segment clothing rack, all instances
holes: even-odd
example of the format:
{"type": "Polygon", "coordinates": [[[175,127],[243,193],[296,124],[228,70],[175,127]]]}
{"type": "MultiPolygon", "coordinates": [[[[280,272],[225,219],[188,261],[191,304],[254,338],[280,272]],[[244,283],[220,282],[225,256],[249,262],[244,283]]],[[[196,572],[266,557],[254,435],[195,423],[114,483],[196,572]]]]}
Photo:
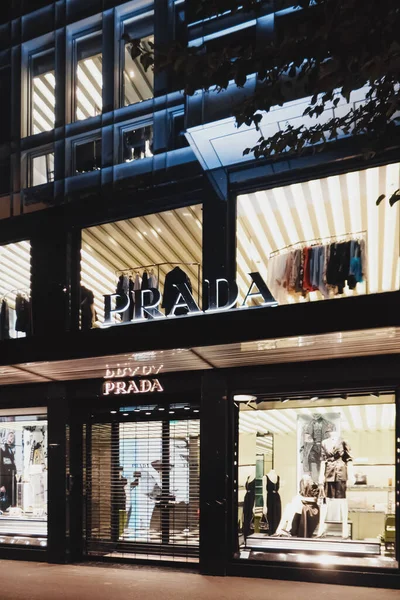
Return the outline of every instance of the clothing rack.
{"type": "Polygon", "coordinates": [[[12,295],[10,294],[16,294],[14,295],[21,294],[25,294],[29,299],[30,295],[30,291],[22,288],[17,288],[19,289],[15,289],[7,291],[7,292],[0,297],[0,302],[4,301],[2,300],[7,300],[8,296],[12,295]]]}
{"type": "Polygon", "coordinates": [[[286,251],[299,248],[320,245],[326,245],[330,243],[352,240],[361,239],[366,238],[367,234],[367,230],[363,230],[365,231],[352,232],[336,235],[311,239],[312,240],[301,241],[291,244],[274,251],[270,253],[269,258],[270,258],[286,251]]]}
{"type": "Polygon", "coordinates": [[[197,267],[197,273],[198,289],[197,298],[200,303],[200,287],[201,264],[198,262],[164,262],[160,263],[155,263],[147,265],[143,265],[132,268],[124,269],[120,269],[115,271],[116,275],[119,276],[124,274],[132,276],[139,271],[143,271],[156,268],[157,270],[157,276],[158,284],[160,281],[160,268],[165,266],[169,266],[173,267],[178,266],[188,266],[197,267]]]}

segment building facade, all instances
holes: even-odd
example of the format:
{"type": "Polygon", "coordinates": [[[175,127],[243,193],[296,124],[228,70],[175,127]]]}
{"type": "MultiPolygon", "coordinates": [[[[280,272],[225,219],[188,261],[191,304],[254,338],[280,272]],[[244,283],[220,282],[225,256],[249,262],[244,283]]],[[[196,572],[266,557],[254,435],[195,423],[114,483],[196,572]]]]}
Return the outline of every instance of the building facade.
{"type": "MultiPolygon", "coordinates": [[[[0,438],[0,557],[62,562],[96,558],[197,566],[203,574],[273,577],[348,584],[399,587],[400,394],[399,205],[376,201],[400,188],[400,152],[396,146],[369,162],[362,157],[362,143],[343,137],[323,152],[288,160],[256,161],[241,152],[259,136],[254,129],[234,127],[232,106],[258,85],[251,73],[242,91],[232,86],[222,93],[201,92],[185,97],[173,75],[145,70],[132,51],[132,39],[157,50],[175,39],[192,44],[245,35],[261,44],[284,22],[286,12],[273,13],[268,2],[259,15],[230,14],[196,23],[181,0],[81,1],[10,2],[0,25],[1,130],[0,139],[0,438]]],[[[292,98],[265,117],[265,131],[273,132],[286,123],[300,120],[308,99],[292,98]]],[[[355,105],[363,99],[364,89],[351,97],[355,105]]]]}

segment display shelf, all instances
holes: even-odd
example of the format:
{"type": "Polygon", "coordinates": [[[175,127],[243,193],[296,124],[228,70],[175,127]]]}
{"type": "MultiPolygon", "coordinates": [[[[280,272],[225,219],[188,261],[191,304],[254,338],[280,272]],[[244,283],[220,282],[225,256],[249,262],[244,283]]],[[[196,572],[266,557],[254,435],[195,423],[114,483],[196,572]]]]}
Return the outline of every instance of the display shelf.
{"type": "Polygon", "coordinates": [[[246,549],[257,550],[265,550],[271,552],[298,551],[302,552],[325,553],[330,553],[348,556],[379,556],[381,552],[381,547],[380,542],[373,540],[364,541],[346,540],[335,540],[304,538],[271,537],[261,534],[252,534],[246,540],[246,549]]]}
{"type": "Polygon", "coordinates": [[[382,514],[386,514],[386,511],[382,510],[378,510],[363,508],[349,508],[349,513],[367,513],[382,514]]]}
{"type": "Polygon", "coordinates": [[[360,485],[347,486],[347,491],[361,491],[359,490],[368,491],[373,491],[377,492],[382,491],[382,492],[389,491],[394,491],[394,486],[381,486],[383,487],[375,486],[371,486],[365,485],[360,484],[360,485]]]}

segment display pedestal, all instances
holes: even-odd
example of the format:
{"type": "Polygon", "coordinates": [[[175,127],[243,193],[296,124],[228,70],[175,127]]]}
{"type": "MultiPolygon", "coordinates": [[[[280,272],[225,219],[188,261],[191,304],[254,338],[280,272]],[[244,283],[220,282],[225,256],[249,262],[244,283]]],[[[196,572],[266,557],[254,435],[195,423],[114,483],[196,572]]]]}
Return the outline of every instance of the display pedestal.
{"type": "Polygon", "coordinates": [[[245,549],[270,552],[301,552],[324,553],[329,553],[346,556],[379,556],[381,553],[381,546],[379,541],[368,541],[317,539],[282,537],[271,537],[260,534],[253,534],[247,538],[245,549]]]}

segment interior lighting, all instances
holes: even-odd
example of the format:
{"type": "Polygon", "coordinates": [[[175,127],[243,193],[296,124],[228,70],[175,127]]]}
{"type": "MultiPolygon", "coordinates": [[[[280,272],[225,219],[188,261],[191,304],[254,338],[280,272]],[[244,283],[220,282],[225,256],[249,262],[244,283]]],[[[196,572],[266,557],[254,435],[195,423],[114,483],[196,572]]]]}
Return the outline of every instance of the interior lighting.
{"type": "Polygon", "coordinates": [[[123,416],[127,416],[130,414],[128,413],[123,413],[123,416]]]}
{"type": "Polygon", "coordinates": [[[257,399],[257,397],[253,395],[247,394],[238,394],[234,395],[233,399],[238,402],[249,402],[256,401],[257,399]]]}
{"type": "Polygon", "coordinates": [[[111,414],[115,414],[118,412],[115,410],[111,410],[110,412],[111,414]]]}

